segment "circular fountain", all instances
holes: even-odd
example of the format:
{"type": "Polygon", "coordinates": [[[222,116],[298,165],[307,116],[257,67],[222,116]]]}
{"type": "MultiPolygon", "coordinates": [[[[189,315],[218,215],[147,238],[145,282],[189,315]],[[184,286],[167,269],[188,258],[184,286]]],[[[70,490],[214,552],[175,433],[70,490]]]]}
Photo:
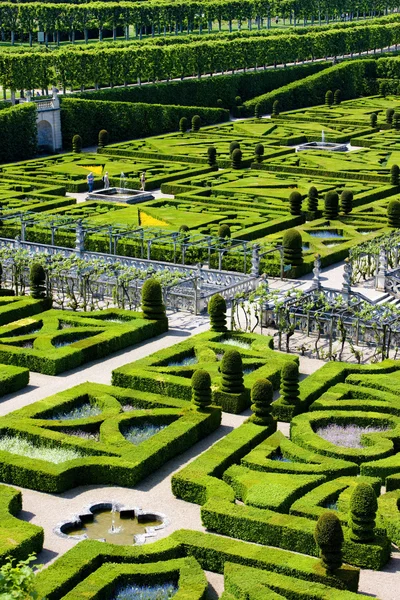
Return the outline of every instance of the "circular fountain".
{"type": "Polygon", "coordinates": [[[90,539],[121,545],[143,544],[147,538],[156,536],[157,532],[168,524],[168,520],[165,515],[157,512],[147,512],[137,507],[127,507],[113,501],[109,502],[93,503],[85,507],[79,515],[74,515],[69,519],[61,522],[54,528],[54,532],[61,537],[77,540],[90,539]]]}

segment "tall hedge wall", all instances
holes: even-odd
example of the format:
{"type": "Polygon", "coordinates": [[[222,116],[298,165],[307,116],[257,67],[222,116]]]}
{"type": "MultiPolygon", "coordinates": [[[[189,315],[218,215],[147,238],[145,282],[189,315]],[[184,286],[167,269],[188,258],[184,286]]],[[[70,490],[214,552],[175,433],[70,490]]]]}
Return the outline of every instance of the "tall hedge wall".
{"type": "Polygon", "coordinates": [[[271,112],[274,101],[279,101],[279,111],[286,111],[324,103],[326,91],[330,89],[340,89],[343,100],[355,98],[363,94],[370,94],[375,92],[376,60],[363,59],[340,63],[321,72],[316,73],[298,81],[293,82],[278,89],[254,98],[245,103],[246,115],[253,115],[257,104],[261,106],[262,112],[271,112]]]}
{"type": "Polygon", "coordinates": [[[111,142],[115,142],[169,132],[178,130],[179,120],[183,117],[187,117],[189,121],[196,114],[200,115],[203,124],[211,124],[228,120],[229,114],[227,110],[216,108],[208,108],[180,106],[163,106],[159,104],[149,104],[141,103],[129,104],[125,102],[95,101],[67,98],[62,100],[61,113],[64,147],[70,147],[73,135],[78,134],[82,137],[84,146],[97,144],[99,130],[104,129],[109,130],[111,142]]]}
{"type": "Polygon", "coordinates": [[[110,101],[156,103],[169,105],[174,104],[184,106],[217,106],[217,100],[222,100],[224,108],[234,106],[236,96],[240,96],[243,101],[248,100],[260,94],[265,94],[299,79],[319,72],[329,67],[331,63],[325,62],[293,66],[283,69],[269,69],[264,71],[250,72],[200,79],[194,79],[164,83],[159,83],[132,87],[112,88],[96,91],[80,93],[74,96],[83,99],[110,101]]]}
{"type": "Polygon", "coordinates": [[[35,153],[37,144],[36,109],[36,105],[32,103],[28,103],[4,109],[0,111],[0,163],[11,162],[17,160],[22,160],[33,157],[35,153]]]}

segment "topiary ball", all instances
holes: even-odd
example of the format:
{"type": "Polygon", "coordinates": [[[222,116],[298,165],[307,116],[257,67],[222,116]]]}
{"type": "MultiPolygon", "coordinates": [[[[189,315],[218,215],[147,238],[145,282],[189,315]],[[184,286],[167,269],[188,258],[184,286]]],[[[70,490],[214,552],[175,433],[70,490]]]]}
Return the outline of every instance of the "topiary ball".
{"type": "Polygon", "coordinates": [[[100,131],[98,137],[98,144],[99,148],[102,148],[106,146],[109,142],[109,134],[107,130],[103,129],[101,130],[100,131]]]}
{"type": "Polygon", "coordinates": [[[292,215],[300,215],[301,213],[302,201],[303,199],[301,194],[297,191],[292,191],[289,197],[290,209],[291,216],[292,215]]]}
{"type": "Polygon", "coordinates": [[[340,197],[340,206],[342,211],[346,214],[347,214],[351,213],[352,209],[353,197],[353,191],[344,189],[341,194],[340,197]]]}
{"type": "Polygon", "coordinates": [[[334,191],[329,191],[325,196],[324,217],[328,219],[333,220],[337,218],[339,214],[339,197],[338,193],[334,191]]]}
{"type": "Polygon", "coordinates": [[[221,362],[221,372],[226,373],[235,374],[242,371],[242,360],[241,355],[236,349],[230,349],[225,352],[221,362]]]}
{"type": "Polygon", "coordinates": [[[201,126],[201,119],[199,115],[194,115],[192,118],[191,125],[192,123],[192,131],[195,132],[199,131],[201,126]]]}
{"type": "Polygon", "coordinates": [[[208,162],[209,166],[215,166],[216,162],[217,151],[215,147],[214,146],[210,146],[207,151],[208,158],[208,162]]]}
{"type": "Polygon", "coordinates": [[[194,372],[191,379],[192,395],[192,400],[195,405],[201,409],[206,407],[210,405],[212,396],[211,385],[211,378],[209,373],[205,370],[199,369],[194,372]]]}
{"type": "Polygon", "coordinates": [[[258,379],[253,385],[251,392],[251,408],[254,414],[250,417],[250,421],[263,426],[273,425],[274,421],[270,413],[271,409],[271,404],[273,400],[273,387],[271,383],[268,379],[258,379]]]}
{"type": "Polygon", "coordinates": [[[182,134],[186,132],[188,128],[188,120],[186,117],[182,117],[179,122],[179,129],[182,134]]]}
{"type": "Polygon", "coordinates": [[[243,372],[242,359],[240,353],[235,349],[225,351],[221,364],[220,369],[222,377],[221,378],[221,390],[226,393],[240,394],[244,391],[243,378],[243,372]]]}
{"type": "Polygon", "coordinates": [[[285,363],[281,370],[281,403],[287,405],[297,405],[299,400],[299,368],[297,363],[293,362],[285,363]]]}
{"type": "Polygon", "coordinates": [[[233,152],[233,151],[238,148],[240,148],[240,143],[237,141],[232,141],[229,146],[229,152],[231,156],[233,152]]]}
{"type": "Polygon", "coordinates": [[[400,170],[398,165],[397,164],[393,164],[390,171],[391,183],[393,185],[399,185],[400,181],[400,170]]]}
{"type": "Polygon", "coordinates": [[[231,231],[229,225],[225,224],[221,224],[219,227],[218,232],[218,236],[223,239],[226,239],[231,237],[231,231]]]}
{"type": "Polygon", "coordinates": [[[378,506],[376,495],[371,485],[364,483],[359,483],[355,488],[350,499],[350,514],[348,523],[350,527],[350,537],[353,541],[360,542],[365,542],[372,541],[375,536],[374,531],[376,514],[378,506]]]}
{"type": "Polygon", "coordinates": [[[82,149],[82,139],[80,135],[74,135],[72,139],[72,144],[73,152],[76,153],[80,153],[82,149]]]}
{"type": "Polygon", "coordinates": [[[342,546],[344,539],[342,527],[338,516],[332,512],[324,512],[319,518],[316,525],[314,533],[314,538],[321,551],[321,559],[322,565],[328,572],[332,572],[340,568],[342,564],[342,546]]]}
{"type": "Polygon", "coordinates": [[[238,148],[236,148],[232,153],[232,168],[237,169],[241,168],[242,160],[242,151],[238,148]]]}
{"type": "Polygon", "coordinates": [[[302,246],[303,244],[301,234],[295,229],[289,229],[284,232],[282,240],[284,264],[287,265],[291,265],[295,266],[303,264],[303,253],[302,246]]]}

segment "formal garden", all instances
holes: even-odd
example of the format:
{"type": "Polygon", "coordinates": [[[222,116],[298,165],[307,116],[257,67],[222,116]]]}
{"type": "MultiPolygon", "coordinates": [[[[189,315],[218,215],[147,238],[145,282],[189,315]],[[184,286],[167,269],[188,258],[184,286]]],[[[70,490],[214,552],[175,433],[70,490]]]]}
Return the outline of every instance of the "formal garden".
{"type": "Polygon", "coordinates": [[[400,582],[400,124],[400,12],[395,3],[264,2],[222,0],[180,3],[161,0],[146,2],[16,0],[0,3],[0,276],[0,599],[75,600],[308,600],[397,599],[400,582]]]}

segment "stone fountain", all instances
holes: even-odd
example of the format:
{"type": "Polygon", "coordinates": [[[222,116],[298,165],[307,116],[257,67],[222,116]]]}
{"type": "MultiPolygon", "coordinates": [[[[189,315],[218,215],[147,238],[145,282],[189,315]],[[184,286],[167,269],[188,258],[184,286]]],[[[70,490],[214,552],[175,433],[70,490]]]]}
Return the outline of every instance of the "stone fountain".
{"type": "Polygon", "coordinates": [[[295,152],[307,150],[312,150],[340,152],[344,152],[348,151],[348,144],[343,144],[331,142],[325,142],[325,134],[322,129],[321,141],[309,142],[304,144],[300,144],[297,148],[295,152]]]}

